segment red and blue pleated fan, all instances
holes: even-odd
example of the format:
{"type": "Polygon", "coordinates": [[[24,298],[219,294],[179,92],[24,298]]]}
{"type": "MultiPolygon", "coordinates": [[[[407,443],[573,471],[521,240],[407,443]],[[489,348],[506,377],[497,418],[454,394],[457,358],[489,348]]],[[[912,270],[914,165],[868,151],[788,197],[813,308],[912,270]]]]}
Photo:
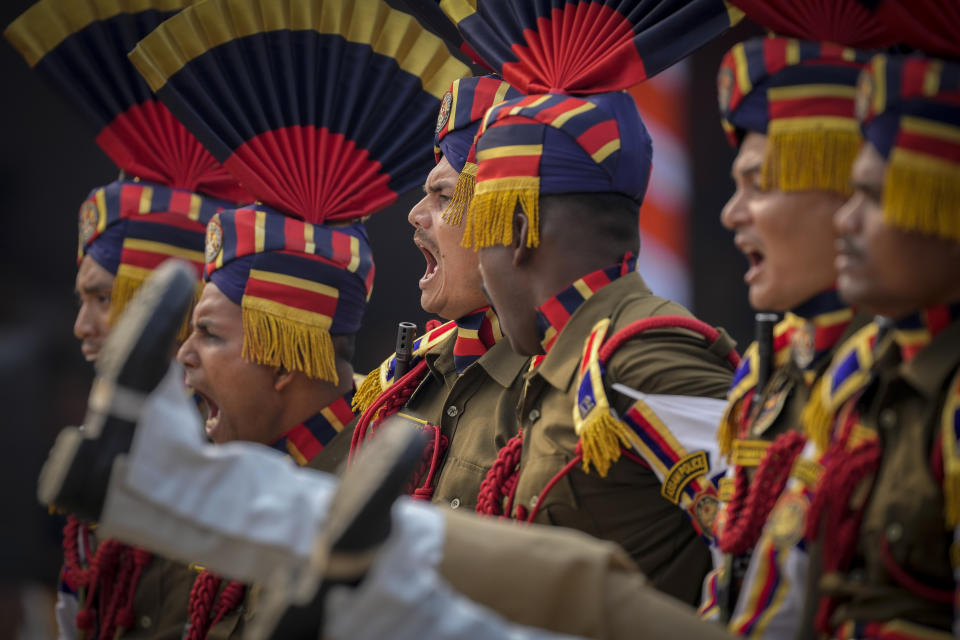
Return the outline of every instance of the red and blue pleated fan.
{"type": "Polygon", "coordinates": [[[173,17],[140,43],[130,57],[157,94],[231,173],[259,200],[286,214],[314,223],[346,221],[367,216],[393,203],[399,194],[421,184],[434,163],[432,151],[436,115],[441,98],[452,80],[470,73],[467,67],[452,56],[441,39],[422,28],[413,17],[374,0],[207,0],[173,17]]]}
{"type": "Polygon", "coordinates": [[[899,39],[895,32],[876,15],[875,11],[860,0],[804,0],[800,2],[793,0],[730,0],[731,4],[743,11],[748,18],[781,36],[803,40],[833,43],[861,49],[882,49],[896,44],[899,39]]]}
{"type": "Polygon", "coordinates": [[[550,93],[587,94],[622,90],[637,84],[674,64],[736,23],[743,14],[721,0],[530,0],[523,2],[512,0],[441,0],[440,6],[458,26],[465,40],[487,64],[499,73],[505,81],[526,94],[550,93]]]}
{"type": "Polygon", "coordinates": [[[138,42],[165,20],[197,0],[143,0],[136,2],[118,2],[114,0],[41,0],[25,12],[5,30],[4,35],[33,67],[59,89],[69,102],[76,105],[97,130],[96,142],[119,167],[130,175],[155,183],[202,193],[233,202],[252,200],[233,178],[156,97],[127,58],[127,54],[138,42]]]}
{"type": "Polygon", "coordinates": [[[954,60],[960,58],[960,4],[953,0],[881,0],[877,5],[876,11],[878,18],[888,25],[889,29],[900,35],[903,42],[926,53],[954,60]]]}
{"type": "Polygon", "coordinates": [[[485,70],[492,71],[464,40],[457,27],[440,9],[439,0],[386,0],[389,5],[414,16],[422,26],[441,38],[453,52],[463,59],[485,70]]]}

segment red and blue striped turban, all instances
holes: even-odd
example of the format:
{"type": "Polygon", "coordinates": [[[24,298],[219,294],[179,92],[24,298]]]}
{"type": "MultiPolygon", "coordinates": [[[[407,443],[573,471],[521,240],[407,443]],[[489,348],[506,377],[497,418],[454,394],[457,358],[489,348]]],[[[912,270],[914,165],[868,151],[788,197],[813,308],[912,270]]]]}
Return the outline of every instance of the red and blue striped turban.
{"type": "Polygon", "coordinates": [[[732,0],[749,17],[779,34],[738,43],[724,56],[718,75],[718,99],[723,127],[732,145],[738,147],[746,131],[766,134],[767,142],[760,180],[764,188],[788,191],[822,189],[848,194],[850,169],[862,141],[854,111],[857,77],[872,54],[854,47],[890,46],[896,40],[883,23],[857,0],[830,0],[829,4],[800,4],[787,0],[732,0]]]}
{"type": "Polygon", "coordinates": [[[79,215],[78,263],[86,254],[115,276],[111,298],[111,320],[115,318],[152,270],[168,259],[175,258],[191,263],[200,278],[204,264],[204,248],[206,225],[217,212],[237,206],[233,203],[208,197],[189,191],[143,181],[121,180],[93,190],[81,207],[79,215]]]}
{"type": "Polygon", "coordinates": [[[450,224],[459,225],[473,197],[477,170],[474,141],[484,115],[489,108],[506,100],[522,97],[521,93],[494,75],[456,79],[442,99],[437,120],[434,148],[435,158],[438,163],[443,156],[460,175],[455,189],[444,215],[444,220],[450,224]]]}
{"type": "Polygon", "coordinates": [[[330,335],[352,334],[359,330],[366,303],[372,290],[374,265],[365,228],[360,222],[336,227],[316,225],[277,213],[265,206],[260,205],[218,213],[207,227],[205,278],[213,283],[232,301],[244,310],[243,357],[257,363],[280,364],[290,369],[302,371],[311,377],[336,380],[336,366],[330,335]],[[276,339],[279,333],[285,333],[285,339],[276,339]]]}
{"type": "Polygon", "coordinates": [[[876,55],[862,74],[858,87],[857,112],[862,124],[864,138],[887,160],[883,197],[884,218],[889,224],[905,229],[938,236],[960,242],[960,64],[917,56],[905,57],[876,55]]]}
{"type": "Polygon", "coordinates": [[[93,190],[81,207],[79,217],[79,258],[87,255],[115,276],[111,300],[111,316],[116,317],[151,270],[171,256],[192,262],[199,276],[202,269],[205,225],[217,210],[253,199],[241,189],[236,179],[219,164],[155,96],[127,58],[127,53],[159,24],[195,0],[145,0],[132,4],[106,0],[42,0],[31,7],[6,29],[5,34],[31,66],[58,88],[69,102],[77,106],[97,132],[96,143],[130,177],[93,190]]]}
{"type": "Polygon", "coordinates": [[[399,194],[422,184],[433,164],[432,144],[440,99],[452,81],[468,73],[467,67],[452,57],[440,39],[421,28],[412,17],[374,0],[207,0],[168,20],[131,52],[131,58],[160,98],[263,205],[220,214],[208,225],[206,277],[242,308],[244,327],[243,356],[252,362],[301,371],[310,376],[337,383],[331,334],[356,332],[372,285],[373,267],[367,236],[358,221],[394,203],[399,194]]]}
{"type": "Polygon", "coordinates": [[[440,6],[457,24],[467,44],[511,85],[528,95],[491,108],[484,120],[475,146],[478,165],[475,194],[468,213],[462,244],[476,248],[512,242],[513,215],[518,203],[530,219],[529,246],[539,245],[539,195],[587,192],[616,192],[642,203],[650,175],[652,150],[650,139],[633,99],[623,91],[658,73],[736,23],[741,14],[721,0],[666,0],[657,4],[638,0],[557,0],[519,5],[505,0],[444,0],[440,6]]]}

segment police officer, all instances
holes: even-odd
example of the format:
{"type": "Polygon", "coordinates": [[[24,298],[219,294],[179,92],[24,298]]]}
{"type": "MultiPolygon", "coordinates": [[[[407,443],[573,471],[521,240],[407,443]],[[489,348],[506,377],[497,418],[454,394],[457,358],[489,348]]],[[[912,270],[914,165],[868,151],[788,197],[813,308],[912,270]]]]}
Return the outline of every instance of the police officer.
{"type": "Polygon", "coordinates": [[[797,13],[791,3],[739,1],[735,4],[760,23],[780,34],[738,43],[723,57],[717,83],[723,129],[738,152],[731,169],[737,189],[722,211],[722,224],[735,233],[734,242],[750,263],[745,277],[751,305],[758,311],[785,313],[784,318],[748,349],[728,395],[729,404],[719,433],[720,447],[734,465],[720,487],[725,507],[718,524],[719,545],[726,560],[707,580],[700,614],[711,619],[723,619],[735,634],[780,637],[795,629],[803,601],[802,579],[770,581],[794,569],[795,562],[767,547],[754,554],[764,523],[805,443],[804,409],[813,389],[817,388],[838,345],[864,327],[870,318],[857,314],[837,296],[832,216],[850,194],[848,173],[862,141],[854,112],[854,92],[859,72],[871,55],[853,47],[878,46],[895,42],[883,23],[858,2],[838,2],[828,10],[797,13]]]}
{"type": "MultiPolygon", "coordinates": [[[[480,498],[484,512],[530,522],[570,527],[620,544],[658,588],[693,605],[699,598],[700,580],[712,564],[707,545],[717,504],[715,478],[721,473],[713,439],[735,356],[730,338],[697,321],[678,304],[653,296],[634,267],[639,243],[637,215],[647,186],[652,150],[650,138],[629,95],[612,89],[622,89],[676,60],[730,23],[726,7],[699,2],[686,18],[665,10],[660,19],[647,22],[619,50],[634,49],[617,67],[619,75],[578,77],[526,59],[516,63],[502,56],[516,41],[550,37],[534,30],[537,25],[491,5],[478,14],[466,9],[457,16],[465,41],[532,95],[495,106],[487,114],[476,143],[476,192],[467,215],[464,242],[478,249],[484,284],[514,351],[534,356],[519,408],[519,433],[502,451],[480,498]],[[680,19],[699,21],[699,36],[665,44],[665,28],[680,19]],[[685,414],[658,405],[667,394],[691,409],[685,414]],[[616,384],[625,386],[636,398],[613,391],[616,384]],[[647,59],[654,50],[668,58],[647,59]]],[[[603,59],[608,50],[559,41],[554,55],[603,59]]],[[[615,15],[616,20],[638,19],[628,13],[615,15]]],[[[577,12],[576,3],[562,11],[577,12]]]]}
{"type": "MultiPolygon", "coordinates": [[[[515,411],[527,358],[514,353],[502,338],[498,319],[483,294],[475,252],[461,246],[463,213],[471,200],[476,164],[467,160],[482,114],[493,104],[522,94],[494,76],[456,79],[442,98],[437,121],[434,149],[437,160],[424,185],[425,196],[409,213],[408,219],[414,228],[414,242],[426,258],[426,272],[420,281],[422,309],[450,320],[415,341],[408,374],[400,383],[396,377],[397,357],[393,355],[367,377],[355,396],[354,406],[361,414],[357,425],[343,432],[331,445],[330,452],[349,447],[354,453],[376,430],[381,421],[398,411],[432,434],[422,469],[411,486],[414,495],[454,509],[474,510],[483,479],[501,447],[516,433],[515,411]]],[[[339,459],[331,454],[318,468],[333,471],[339,459]]]]}
{"type": "MultiPolygon", "coordinates": [[[[73,329],[86,359],[94,363],[113,323],[150,272],[168,258],[186,260],[198,275],[202,270],[205,223],[219,210],[252,199],[237,183],[164,108],[139,77],[125,56],[137,40],[187,3],[143,3],[135,12],[124,12],[108,2],[92,2],[93,13],[79,15],[74,3],[48,0],[34,5],[6,29],[5,34],[32,66],[58,86],[96,127],[98,144],[122,171],[120,179],[92,191],[80,209],[76,292],[80,305],[73,329]]],[[[217,589],[220,578],[100,536],[87,523],[70,516],[64,532],[64,566],[57,608],[60,637],[76,637],[78,633],[128,637],[181,638],[191,616],[207,616],[190,594],[194,586],[217,589]]],[[[205,622],[202,629],[213,637],[227,637],[239,626],[242,585],[235,585],[228,594],[216,625],[205,622]]],[[[194,625],[190,637],[203,637],[194,625]]]]}
{"type": "MultiPolygon", "coordinates": [[[[823,543],[819,599],[813,626],[821,634],[843,634],[849,637],[884,637],[895,631],[905,637],[953,638],[956,555],[954,531],[958,523],[957,465],[958,343],[960,287],[955,275],[960,264],[960,190],[960,157],[952,141],[960,127],[956,64],[931,58],[880,56],[873,57],[858,86],[858,111],[866,141],[855,162],[852,175],[853,197],[834,217],[840,240],[837,262],[839,288],[843,297],[890,320],[891,330],[877,342],[872,373],[837,412],[823,474],[806,521],[806,535],[823,543]]],[[[833,368],[836,383],[849,381],[850,354],[833,368]]]]}
{"type": "MultiPolygon", "coordinates": [[[[352,420],[352,344],[372,282],[372,261],[363,228],[356,224],[338,229],[297,221],[261,208],[216,216],[206,242],[211,283],[197,304],[193,332],[180,349],[188,379],[207,406],[207,437],[216,442],[243,439],[274,446],[302,465],[310,462],[328,440],[352,420]]],[[[96,623],[98,633],[112,635],[114,628],[136,625],[147,633],[181,634],[186,625],[190,638],[238,630],[244,586],[180,566],[181,580],[144,568],[151,555],[112,543],[102,546],[88,568],[79,565],[86,546],[71,529],[67,538],[68,565],[78,565],[67,573],[99,581],[86,600],[79,622],[86,630],[96,623]],[[141,577],[143,597],[161,601],[146,607],[128,598],[141,577]],[[98,603],[107,618],[93,620],[98,603]],[[120,556],[120,569],[109,563],[120,556]],[[113,571],[123,578],[113,585],[113,571]]],[[[170,256],[191,258],[202,271],[205,224],[218,211],[236,206],[183,191],[133,181],[117,183],[93,193],[81,212],[82,247],[88,254],[81,266],[81,277],[105,268],[116,270],[114,305],[128,300],[148,269],[170,256]]],[[[106,20],[97,20],[40,63],[56,74],[75,65],[77,42],[88,46],[87,56],[99,55],[101,33],[115,30],[129,40],[116,41],[117,65],[104,67],[98,59],[86,65],[91,70],[123,69],[119,78],[108,77],[121,99],[137,95],[147,103],[130,105],[133,111],[117,114],[100,139],[137,174],[172,176],[194,185],[242,193],[235,181],[159,102],[127,60],[127,50],[173,12],[111,15],[105,6],[106,20]],[[151,149],[141,138],[148,124],[166,145],[151,149]],[[191,145],[185,158],[176,155],[181,137],[191,145]]],[[[368,204],[357,208],[336,199],[344,194],[328,176],[323,184],[336,195],[314,204],[311,192],[320,182],[317,175],[301,182],[302,192],[286,188],[285,213],[320,223],[330,214],[341,221],[368,215],[397,196],[384,183],[400,164],[407,173],[395,177],[393,188],[403,189],[419,182],[429,167],[430,115],[413,120],[393,111],[422,149],[414,158],[378,159],[382,175],[367,188],[368,204]]],[[[27,50],[38,41],[31,29],[47,30],[71,16],[74,8],[43,2],[21,20],[21,32],[10,31],[27,50]]],[[[414,54],[435,55],[442,68],[422,80],[433,83],[435,94],[466,68],[453,62],[437,40],[426,38],[414,54]]],[[[234,162],[234,170],[268,202],[286,173],[255,169],[256,181],[234,162]]],[[[366,73],[365,78],[419,87],[421,78],[388,68],[366,73]]],[[[408,96],[422,105],[439,105],[439,97],[423,91],[408,96]]],[[[270,159],[281,166],[295,163],[286,147],[270,159]]],[[[77,327],[90,326],[91,308],[82,308],[77,327]]],[[[82,96],[95,82],[79,77],[76,90],[82,96]]],[[[259,107],[249,96],[241,102],[251,110],[259,107]]],[[[100,336],[90,331],[88,354],[100,336]]],[[[386,127],[394,122],[387,113],[379,114],[386,127]]],[[[326,87],[310,85],[310,90],[327,95],[326,87]]],[[[410,24],[410,33],[417,36],[420,27],[410,24]]],[[[91,100],[94,110],[103,103],[91,100]]]]}
{"type": "MultiPolygon", "coordinates": [[[[712,487],[712,479],[706,468],[710,462],[710,455],[704,451],[693,451],[691,460],[682,460],[686,457],[684,447],[678,443],[670,450],[664,452],[665,458],[656,462],[657,473],[661,475],[655,482],[650,482],[656,475],[643,468],[643,463],[637,463],[636,467],[624,468],[626,461],[620,466],[627,475],[638,474],[640,478],[646,478],[647,490],[651,497],[656,496],[653,502],[657,508],[644,515],[654,521],[662,514],[670,514],[673,529],[657,533],[658,539],[663,545],[669,540],[672,550],[675,540],[671,539],[672,531],[679,531],[682,543],[689,548],[690,552],[703,569],[709,564],[709,557],[706,552],[706,547],[699,542],[696,530],[687,523],[688,516],[682,511],[686,510],[694,520],[702,532],[708,524],[711,512],[716,513],[709,507],[716,504],[715,491],[712,487]],[[669,494],[672,501],[682,504],[684,510],[678,509],[659,496],[661,482],[665,482],[671,470],[675,472],[669,485],[676,489],[669,494]]],[[[694,382],[702,382],[708,386],[713,384],[715,395],[722,394],[727,382],[728,375],[725,360],[729,356],[730,345],[715,332],[703,329],[698,323],[694,322],[680,310],[654,298],[644,289],[640,289],[634,296],[651,310],[661,306],[661,311],[675,311],[685,315],[681,322],[686,326],[676,332],[677,350],[673,375],[679,376],[676,381],[680,387],[670,385],[670,376],[665,375],[661,378],[665,386],[659,389],[667,393],[681,389],[686,384],[690,393],[695,393],[694,382]],[[713,367],[716,379],[711,382],[711,378],[700,376],[704,362],[713,362],[707,368],[713,367]],[[692,370],[697,371],[698,375],[691,375],[684,379],[680,364],[689,363],[692,370]],[[707,335],[706,340],[696,332],[689,332],[691,327],[696,330],[703,330],[707,335]],[[717,343],[714,349],[717,353],[710,353],[707,348],[712,341],[717,343]],[[687,360],[685,353],[690,355],[687,360]]],[[[600,409],[593,417],[586,414],[581,417],[585,425],[596,422],[594,426],[587,427],[587,431],[593,434],[587,438],[596,445],[593,449],[585,448],[589,463],[599,468],[603,466],[609,467],[615,457],[619,457],[621,449],[615,433],[614,447],[604,446],[604,442],[609,443],[608,433],[604,430],[611,428],[609,419],[604,419],[603,410],[607,411],[610,419],[608,405],[604,406],[600,393],[606,394],[606,390],[601,387],[589,390],[595,400],[594,405],[600,409]]],[[[724,5],[711,2],[696,6],[697,12],[673,15],[661,29],[652,29],[636,42],[631,38],[624,44],[623,51],[626,60],[632,59],[630,52],[640,46],[657,47],[662,44],[663,34],[675,26],[683,26],[683,20],[704,20],[704,13],[710,17],[705,21],[716,25],[721,29],[729,23],[730,17],[724,5]]],[[[614,247],[630,245],[635,250],[638,243],[636,237],[636,202],[612,194],[609,199],[616,209],[609,214],[610,220],[603,221],[613,223],[613,233],[618,236],[617,243],[614,247]]],[[[662,571],[660,578],[663,584],[667,585],[673,580],[683,584],[686,595],[691,601],[696,598],[699,576],[696,580],[692,577],[696,570],[688,575],[682,570],[665,566],[662,571]]],[[[622,96],[609,97],[615,110],[624,110],[627,120],[623,121],[630,127],[636,128],[635,132],[625,132],[623,139],[633,142],[644,139],[636,115],[635,105],[622,103],[622,96]]],[[[709,425],[711,429],[717,416],[718,401],[708,397],[699,399],[709,401],[700,404],[708,408],[692,424],[693,431],[697,431],[709,425]]],[[[594,274],[604,276],[608,281],[619,278],[621,274],[631,272],[632,258],[621,254],[617,264],[611,268],[599,269],[610,273],[594,274]]],[[[574,284],[574,290],[583,292],[583,298],[592,297],[592,293],[598,290],[602,292],[602,280],[592,276],[574,284]],[[586,285],[582,288],[575,285],[586,285]]],[[[678,418],[671,430],[662,424],[663,420],[658,416],[648,435],[652,437],[656,434],[675,433],[689,425],[678,418]]],[[[662,407],[657,403],[666,401],[648,394],[645,406],[657,406],[659,411],[673,420],[678,414],[675,408],[671,414],[667,406],[662,407]]],[[[657,554],[651,553],[648,562],[655,563],[666,560],[666,565],[671,565],[674,559],[664,546],[657,554]]],[[[632,149],[628,155],[637,155],[636,159],[641,160],[644,152],[649,153],[649,145],[644,146],[641,142],[639,149],[632,149]]],[[[605,509],[609,513],[613,513],[623,505],[613,499],[605,509]]],[[[689,49],[689,43],[682,43],[679,51],[668,48],[675,55],[680,56],[689,49]]],[[[600,367],[607,365],[599,361],[600,353],[590,354],[589,358],[596,361],[595,366],[600,367]]],[[[628,275],[621,286],[631,289],[630,281],[638,279],[628,275]]],[[[495,490],[487,494],[493,498],[488,503],[495,506],[498,502],[495,490]]],[[[621,177],[626,180],[635,180],[630,175],[632,171],[623,170],[621,177]]],[[[578,352],[582,351],[583,336],[574,342],[581,342],[573,349],[578,352]]],[[[226,525],[230,521],[219,515],[218,525],[226,525]]],[[[579,352],[572,362],[570,374],[580,358],[579,352]]],[[[602,486],[616,486],[610,481],[599,481],[602,486]]],[[[660,327],[659,334],[670,334],[671,330],[660,327]]],[[[602,129],[609,120],[602,117],[599,123],[602,129]]],[[[206,514],[193,514],[201,520],[207,521],[206,514]]],[[[616,293],[607,292],[600,297],[616,297],[616,293]]],[[[642,185],[626,185],[622,187],[629,190],[642,185]]],[[[627,456],[634,456],[638,461],[643,458],[628,451],[627,456]]],[[[142,472],[146,473],[146,468],[137,468],[137,476],[142,472]]],[[[564,116],[568,123],[575,114],[571,114],[564,116]]],[[[586,482],[594,482],[596,478],[596,472],[586,482]]],[[[567,423],[567,429],[573,434],[573,426],[567,423]]],[[[611,366],[620,368],[615,358],[611,366]]],[[[701,438],[699,442],[708,442],[711,438],[701,438]]],[[[470,231],[470,220],[468,219],[466,233],[470,231]]],[[[589,256],[587,262],[594,260],[598,256],[589,256]]],[[[187,462],[188,458],[184,456],[178,462],[187,462]]],[[[563,492],[570,493],[562,487],[557,496],[563,492]]],[[[532,501],[524,500],[525,506],[530,505],[532,501]]],[[[676,568],[684,564],[682,557],[676,568]]],[[[574,465],[568,463],[564,465],[572,469],[574,465]]],[[[602,146],[611,147],[606,140],[602,146]]],[[[643,345],[638,344],[639,350],[644,351],[643,345]]],[[[566,180],[568,176],[560,176],[560,180],[566,180]]],[[[251,532],[256,539],[259,532],[251,532]]],[[[614,425],[612,429],[619,429],[620,425],[614,425]]],[[[629,78],[634,79],[641,76],[633,75],[629,78]]],[[[696,398],[692,398],[691,403],[696,404],[696,398]]],[[[671,341],[664,339],[663,344],[667,344],[671,341]]],[[[254,562],[258,562],[257,558],[249,558],[254,562]]],[[[649,391],[659,390],[655,388],[648,388],[649,391]]],[[[626,162],[622,167],[627,167],[630,163],[626,162]]],[[[630,527],[624,527],[622,531],[627,531],[630,527]]],[[[531,412],[527,410],[526,415],[531,416],[531,412]]],[[[174,511],[179,511],[179,507],[174,507],[174,511]]],[[[632,359],[624,357],[625,362],[632,359]]],[[[585,327],[588,331],[594,327],[585,327]]],[[[272,536],[276,531],[268,532],[272,536]]],[[[619,134],[615,142],[620,140],[619,134]]],[[[544,466],[543,473],[548,470],[544,466]]],[[[180,512],[180,516],[188,515],[180,512]]],[[[295,546],[291,551],[297,551],[295,546]]],[[[539,198],[539,193],[534,195],[539,198]]],[[[582,264],[574,268],[580,268],[582,264]]]]}

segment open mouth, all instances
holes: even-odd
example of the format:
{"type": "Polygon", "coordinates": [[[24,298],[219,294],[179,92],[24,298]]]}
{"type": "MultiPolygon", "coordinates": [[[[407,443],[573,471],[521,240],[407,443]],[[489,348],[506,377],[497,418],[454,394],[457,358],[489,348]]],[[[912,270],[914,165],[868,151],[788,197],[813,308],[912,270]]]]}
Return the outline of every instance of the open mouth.
{"type": "Polygon", "coordinates": [[[194,392],[198,400],[198,407],[202,415],[206,417],[205,426],[205,430],[207,437],[213,439],[213,435],[219,424],[221,413],[217,404],[208,396],[194,388],[194,392]]]}
{"type": "Polygon", "coordinates": [[[750,266],[744,276],[744,281],[749,284],[755,279],[762,269],[765,261],[765,254],[761,251],[751,248],[741,248],[750,266]]]}
{"type": "Polygon", "coordinates": [[[420,286],[422,287],[431,280],[433,279],[437,272],[438,263],[433,253],[427,248],[418,242],[417,245],[424,257],[426,262],[426,267],[424,275],[420,278],[420,286]]]}

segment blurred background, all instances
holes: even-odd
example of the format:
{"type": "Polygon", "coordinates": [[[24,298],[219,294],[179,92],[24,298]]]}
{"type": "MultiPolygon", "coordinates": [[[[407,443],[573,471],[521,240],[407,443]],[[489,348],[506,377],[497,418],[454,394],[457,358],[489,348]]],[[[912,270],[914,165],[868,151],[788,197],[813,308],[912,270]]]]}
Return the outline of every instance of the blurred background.
{"type": "MultiPolygon", "coordinates": [[[[73,290],[77,236],[76,213],[90,189],[115,180],[118,171],[96,145],[87,123],[33,72],[6,41],[0,43],[0,72],[6,96],[0,103],[0,136],[5,152],[0,155],[0,210],[7,226],[0,232],[0,410],[3,438],[0,454],[0,594],[0,638],[52,638],[53,628],[48,609],[60,562],[60,518],[48,514],[34,499],[38,471],[59,428],[81,422],[93,370],[82,358],[72,330],[76,306],[73,290]]],[[[704,321],[727,328],[743,349],[752,335],[752,318],[742,277],[747,265],[718,221],[720,210],[733,189],[728,172],[733,155],[722,134],[716,108],[715,76],[721,56],[733,43],[761,32],[754,25],[742,24],[688,60],[633,91],[654,141],[654,166],[650,189],[641,213],[642,243],[639,268],[655,293],[686,303],[704,321]]],[[[397,321],[414,321],[421,327],[429,317],[419,308],[418,282],[426,264],[412,242],[406,214],[421,194],[414,191],[368,221],[377,267],[374,293],[359,337],[355,366],[360,373],[372,369],[393,350],[397,321]]],[[[32,4],[32,0],[4,0],[0,5],[0,25],[5,26],[32,4]]]]}

